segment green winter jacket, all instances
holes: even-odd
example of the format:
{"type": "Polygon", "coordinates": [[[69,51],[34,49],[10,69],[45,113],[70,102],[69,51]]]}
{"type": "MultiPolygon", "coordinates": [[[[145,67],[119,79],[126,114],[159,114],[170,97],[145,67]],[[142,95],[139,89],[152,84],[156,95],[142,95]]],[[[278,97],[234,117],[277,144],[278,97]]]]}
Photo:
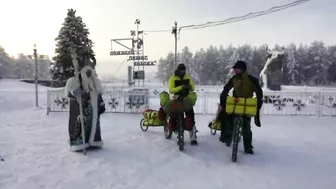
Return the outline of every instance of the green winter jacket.
{"type": "Polygon", "coordinates": [[[233,94],[234,97],[238,97],[249,98],[253,97],[253,92],[255,92],[258,100],[258,104],[260,104],[261,106],[263,96],[263,92],[259,84],[259,83],[258,79],[250,75],[249,75],[246,71],[241,74],[233,76],[224,87],[224,88],[220,96],[220,103],[222,107],[224,107],[226,102],[226,96],[227,98],[229,92],[232,88],[234,89],[233,94]]]}

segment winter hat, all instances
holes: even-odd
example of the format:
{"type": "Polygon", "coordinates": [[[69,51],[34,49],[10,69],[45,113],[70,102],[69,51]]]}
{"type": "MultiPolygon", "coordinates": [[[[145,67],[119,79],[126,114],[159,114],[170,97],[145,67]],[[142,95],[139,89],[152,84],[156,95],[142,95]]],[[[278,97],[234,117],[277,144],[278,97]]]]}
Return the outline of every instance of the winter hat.
{"type": "Polygon", "coordinates": [[[243,61],[239,60],[239,62],[238,60],[232,68],[235,69],[240,69],[244,71],[248,70],[247,69],[246,63],[243,61]]]}
{"type": "Polygon", "coordinates": [[[182,70],[186,70],[186,66],[182,63],[180,63],[177,68],[177,70],[180,70],[178,71],[182,70]]]}

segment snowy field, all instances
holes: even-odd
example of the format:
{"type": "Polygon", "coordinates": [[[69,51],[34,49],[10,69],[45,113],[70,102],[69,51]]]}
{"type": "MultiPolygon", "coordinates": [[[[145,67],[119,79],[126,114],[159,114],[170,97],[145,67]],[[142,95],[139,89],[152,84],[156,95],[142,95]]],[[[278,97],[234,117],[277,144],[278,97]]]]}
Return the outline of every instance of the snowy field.
{"type": "Polygon", "coordinates": [[[4,159],[0,163],[0,189],[145,189],[246,189],[334,189],[336,184],[335,176],[336,172],[336,133],[335,118],[263,116],[261,129],[253,126],[255,155],[246,155],[242,153],[243,148],[241,144],[237,163],[231,163],[231,150],[217,140],[219,135],[211,136],[207,125],[213,116],[196,116],[199,146],[193,146],[187,145],[184,152],[180,152],[177,147],[175,137],[171,140],[166,140],[163,135],[163,128],[151,128],[146,132],[142,132],[138,126],[142,115],[126,114],[103,114],[101,120],[102,134],[105,144],[103,149],[92,151],[88,151],[87,156],[69,151],[67,127],[68,119],[68,113],[54,113],[46,116],[46,88],[41,87],[40,98],[40,108],[34,108],[34,85],[21,83],[13,81],[0,81],[0,156],[4,159]]]}

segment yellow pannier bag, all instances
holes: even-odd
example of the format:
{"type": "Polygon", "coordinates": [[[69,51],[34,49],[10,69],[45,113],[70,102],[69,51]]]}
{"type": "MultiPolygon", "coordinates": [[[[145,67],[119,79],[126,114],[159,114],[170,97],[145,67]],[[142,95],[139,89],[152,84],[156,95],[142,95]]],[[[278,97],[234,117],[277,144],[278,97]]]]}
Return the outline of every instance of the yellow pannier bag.
{"type": "Polygon", "coordinates": [[[188,94],[187,97],[187,98],[192,106],[194,106],[196,104],[197,98],[197,94],[194,92],[192,92],[188,94]]]}
{"type": "Polygon", "coordinates": [[[143,113],[145,119],[154,119],[158,118],[158,113],[159,115],[158,111],[154,110],[145,110],[143,113]]]}
{"type": "Polygon", "coordinates": [[[257,99],[255,98],[236,98],[228,96],[226,100],[226,113],[231,114],[240,115],[244,115],[250,117],[252,117],[256,115],[257,111],[257,99]]]}
{"type": "Polygon", "coordinates": [[[215,118],[212,122],[211,128],[215,130],[221,130],[221,125],[220,121],[216,120],[215,118]]]}
{"type": "Polygon", "coordinates": [[[165,122],[158,119],[159,118],[155,118],[153,119],[144,119],[143,125],[146,126],[160,126],[164,125],[165,122]]]}

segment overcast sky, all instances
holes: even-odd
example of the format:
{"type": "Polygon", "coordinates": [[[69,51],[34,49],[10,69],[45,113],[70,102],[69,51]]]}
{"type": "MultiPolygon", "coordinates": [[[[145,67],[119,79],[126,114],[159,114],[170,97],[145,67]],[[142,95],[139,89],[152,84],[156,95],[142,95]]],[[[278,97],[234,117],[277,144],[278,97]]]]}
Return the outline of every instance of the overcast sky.
{"type": "MultiPolygon", "coordinates": [[[[114,73],[121,63],[126,57],[109,56],[110,48],[110,38],[124,38],[129,37],[130,31],[135,29],[134,21],[138,17],[141,21],[140,30],[154,30],[171,29],[175,20],[180,25],[199,24],[209,21],[215,21],[246,14],[250,12],[265,10],[273,6],[289,3],[295,0],[1,0],[0,13],[2,25],[0,32],[0,45],[4,47],[8,53],[14,55],[20,52],[31,54],[33,46],[36,42],[40,54],[53,54],[55,46],[55,39],[64,20],[68,8],[73,8],[77,10],[77,16],[81,16],[89,29],[91,38],[95,43],[94,49],[97,56],[98,66],[98,72],[105,73],[114,73]]],[[[187,45],[193,52],[201,48],[206,48],[210,45],[226,45],[232,44],[236,46],[247,43],[254,45],[267,44],[271,46],[275,44],[286,45],[292,42],[308,44],[314,40],[321,40],[328,44],[336,44],[335,28],[336,12],[336,0],[313,0],[301,5],[278,12],[238,23],[191,31],[182,31],[179,42],[179,49],[187,45]]],[[[172,33],[148,33],[144,39],[146,53],[151,60],[156,60],[174,50],[174,39],[172,33]]],[[[127,64],[124,64],[120,72],[126,71],[127,64]]]]}

